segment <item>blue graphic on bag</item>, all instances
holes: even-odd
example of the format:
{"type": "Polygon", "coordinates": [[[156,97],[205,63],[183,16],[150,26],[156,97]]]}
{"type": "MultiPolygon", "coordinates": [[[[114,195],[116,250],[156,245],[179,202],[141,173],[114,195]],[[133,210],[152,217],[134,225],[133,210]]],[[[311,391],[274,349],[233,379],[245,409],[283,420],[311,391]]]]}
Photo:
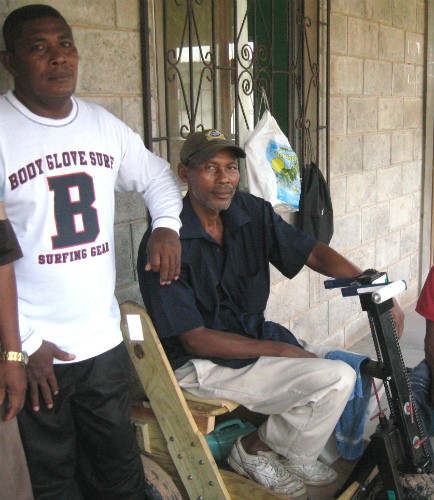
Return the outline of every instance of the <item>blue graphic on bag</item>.
{"type": "Polygon", "coordinates": [[[266,156],[271,166],[276,177],[277,185],[277,197],[279,200],[297,210],[298,211],[301,191],[301,183],[298,158],[296,154],[290,146],[278,143],[270,139],[266,151],[266,156]]]}

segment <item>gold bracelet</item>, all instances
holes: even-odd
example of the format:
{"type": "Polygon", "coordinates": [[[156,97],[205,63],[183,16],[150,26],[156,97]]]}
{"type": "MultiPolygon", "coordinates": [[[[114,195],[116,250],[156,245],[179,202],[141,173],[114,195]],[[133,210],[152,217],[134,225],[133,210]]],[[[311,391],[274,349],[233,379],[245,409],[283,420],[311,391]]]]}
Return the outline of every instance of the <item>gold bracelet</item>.
{"type": "Polygon", "coordinates": [[[11,351],[0,351],[0,362],[11,361],[19,362],[23,365],[21,366],[26,366],[28,362],[28,356],[26,352],[24,351],[19,352],[11,351]]]}

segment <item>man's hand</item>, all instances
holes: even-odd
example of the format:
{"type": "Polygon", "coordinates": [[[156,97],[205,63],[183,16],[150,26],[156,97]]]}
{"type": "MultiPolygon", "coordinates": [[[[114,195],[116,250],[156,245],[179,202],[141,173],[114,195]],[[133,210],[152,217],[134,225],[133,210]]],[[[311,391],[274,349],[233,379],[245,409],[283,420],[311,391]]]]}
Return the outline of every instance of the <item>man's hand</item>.
{"type": "Polygon", "coordinates": [[[0,363],[0,407],[8,394],[8,406],[3,416],[3,420],[6,421],[11,419],[17,415],[24,405],[25,395],[27,384],[25,370],[21,363],[14,361],[5,361],[0,363]]]}
{"type": "Polygon", "coordinates": [[[395,299],[393,298],[394,307],[391,310],[391,314],[396,327],[397,333],[398,338],[401,338],[404,328],[404,314],[401,308],[395,299]]]}
{"type": "Polygon", "coordinates": [[[159,227],[153,230],[149,239],[147,246],[147,263],[145,267],[146,271],[160,272],[160,285],[170,284],[172,280],[176,280],[179,278],[181,263],[181,246],[177,232],[168,228],[159,227]]]}
{"type": "Polygon", "coordinates": [[[57,380],[54,372],[53,363],[54,358],[64,361],[70,361],[75,359],[75,355],[64,352],[51,342],[43,341],[41,346],[35,353],[30,356],[26,372],[30,390],[30,395],[31,401],[34,411],[39,411],[40,407],[39,400],[39,389],[40,389],[43,399],[47,407],[51,409],[53,406],[53,395],[58,395],[58,389],[57,380]]]}

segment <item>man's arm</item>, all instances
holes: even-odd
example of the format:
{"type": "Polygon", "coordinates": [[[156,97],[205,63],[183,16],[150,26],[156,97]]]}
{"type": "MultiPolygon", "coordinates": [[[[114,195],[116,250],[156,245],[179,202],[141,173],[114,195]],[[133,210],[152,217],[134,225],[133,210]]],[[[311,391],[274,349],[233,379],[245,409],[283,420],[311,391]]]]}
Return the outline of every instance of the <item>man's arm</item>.
{"type": "MultiPolygon", "coordinates": [[[[21,343],[18,329],[17,300],[14,268],[12,263],[4,265],[0,265],[0,342],[2,351],[6,351],[21,352],[21,343]]],[[[7,393],[8,397],[8,406],[3,418],[6,421],[16,416],[21,409],[24,403],[26,387],[26,377],[25,370],[21,363],[16,361],[4,361],[0,363],[0,406],[4,401],[7,393]]]]}
{"type": "MultiPolygon", "coordinates": [[[[309,268],[326,276],[337,278],[352,278],[361,274],[362,270],[333,249],[325,244],[318,242],[307,259],[306,264],[309,268]]],[[[398,337],[401,337],[404,327],[404,313],[395,299],[393,299],[394,306],[391,311],[392,316],[397,330],[398,337]]]]}
{"type": "Polygon", "coordinates": [[[139,135],[128,130],[128,147],[125,152],[116,183],[116,190],[125,192],[134,190],[142,195],[151,217],[153,232],[148,244],[146,269],[160,273],[160,284],[168,284],[173,280],[178,278],[180,271],[180,262],[181,246],[179,242],[179,231],[181,226],[180,215],[182,208],[182,196],[179,184],[167,161],[157,156],[146,149],[139,135]]]}
{"type": "Polygon", "coordinates": [[[362,274],[362,269],[355,265],[329,246],[322,243],[318,242],[313,249],[306,262],[306,265],[313,270],[328,277],[339,278],[352,278],[362,274]]]}
{"type": "MultiPolygon", "coordinates": [[[[21,257],[22,253],[14,232],[6,216],[3,203],[0,201],[0,346],[2,351],[21,352],[21,343],[18,326],[17,295],[15,276],[13,261],[21,257]]],[[[0,406],[8,394],[8,407],[2,419],[8,420],[14,417],[20,410],[24,403],[26,387],[26,377],[24,368],[20,362],[14,361],[2,361],[0,365],[0,406]]]]}
{"type": "Polygon", "coordinates": [[[210,358],[215,357],[225,359],[253,359],[263,356],[298,358],[309,358],[316,357],[316,355],[299,347],[282,342],[269,340],[253,339],[236,334],[210,329],[202,326],[183,333],[179,336],[181,342],[186,351],[192,355],[210,358]]]}

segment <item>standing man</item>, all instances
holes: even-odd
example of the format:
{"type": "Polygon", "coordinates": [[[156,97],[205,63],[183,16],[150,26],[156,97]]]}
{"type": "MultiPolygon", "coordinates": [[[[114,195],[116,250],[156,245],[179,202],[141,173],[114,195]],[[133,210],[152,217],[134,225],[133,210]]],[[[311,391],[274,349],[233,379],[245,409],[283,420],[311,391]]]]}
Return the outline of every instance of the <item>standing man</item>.
{"type": "Polygon", "coordinates": [[[1,451],[0,470],[0,499],[13,498],[17,500],[33,500],[29,475],[19,433],[16,416],[24,404],[26,385],[25,365],[27,361],[27,354],[22,351],[18,325],[16,285],[13,262],[22,257],[22,253],[10,223],[7,219],[4,209],[2,189],[0,187],[0,447],[1,451]]]}
{"type": "Polygon", "coordinates": [[[251,410],[269,416],[255,432],[236,441],[227,460],[236,472],[291,498],[302,495],[306,490],[305,485],[325,485],[333,482],[337,476],[331,468],[319,461],[318,457],[335,426],[353,389],[356,376],[354,370],[343,362],[320,358],[303,348],[292,333],[280,324],[265,320],[264,313],[270,293],[270,263],[287,277],[292,278],[306,265],[319,273],[337,278],[357,277],[362,270],[326,245],[318,242],[286,222],[274,212],[271,204],[248,193],[238,191],[239,176],[238,159],[246,153],[230,141],[217,129],[193,133],[183,144],[178,172],[180,179],[188,185],[188,192],[184,199],[181,220],[182,265],[180,279],[168,287],[161,287],[157,274],[143,271],[149,232],[144,235],[138,257],[139,279],[143,298],[181,387],[200,397],[229,399],[238,402],[251,410]]]}
{"type": "Polygon", "coordinates": [[[2,62],[14,79],[14,89],[0,97],[0,181],[8,214],[25,255],[16,265],[19,311],[28,321],[33,334],[22,343],[29,356],[27,372],[29,395],[18,420],[27,457],[35,498],[57,499],[144,499],[145,481],[138,448],[130,421],[128,355],[122,341],[119,308],[115,298],[114,211],[114,190],[123,192],[135,190],[141,193],[152,217],[152,232],[147,249],[146,269],[156,271],[163,286],[177,279],[180,267],[179,214],[181,207],[180,190],[168,163],[149,152],[138,135],[102,108],[73,96],[77,83],[78,54],[70,27],[58,11],[46,5],[28,5],[12,12],[5,21],[3,32],[6,50],[1,54],[2,62]]]}

